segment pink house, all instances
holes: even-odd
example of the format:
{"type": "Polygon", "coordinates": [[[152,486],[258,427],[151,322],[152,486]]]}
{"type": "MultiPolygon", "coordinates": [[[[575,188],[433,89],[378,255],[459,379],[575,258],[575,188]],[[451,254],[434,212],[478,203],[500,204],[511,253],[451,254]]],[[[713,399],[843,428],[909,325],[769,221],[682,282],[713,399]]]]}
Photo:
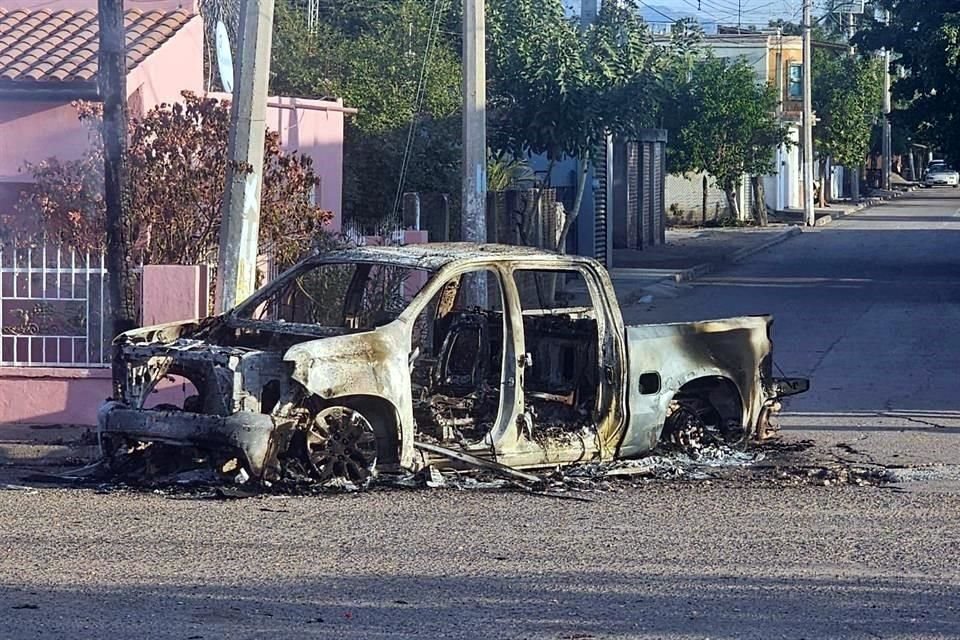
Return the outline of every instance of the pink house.
{"type": "MultiPolygon", "coordinates": [[[[0,246],[0,422],[93,424],[97,407],[110,394],[109,333],[104,327],[104,284],[107,276],[100,257],[56,250],[10,250],[0,246]]],[[[98,100],[96,77],[98,40],[96,0],[45,0],[39,10],[37,0],[0,0],[0,223],[15,212],[13,206],[31,181],[23,166],[55,156],[62,160],[78,159],[89,143],[86,127],[78,121],[72,100],[98,100]]],[[[183,90],[206,94],[203,70],[204,27],[195,5],[171,0],[126,0],[128,105],[132,115],[142,114],[158,104],[178,101],[183,90]]],[[[340,228],[344,116],[351,112],[338,100],[314,100],[274,97],[268,100],[267,126],[280,132],[283,147],[311,156],[320,181],[316,194],[318,205],[335,213],[334,228],[340,228]]],[[[208,288],[201,267],[146,266],[142,274],[144,322],[162,322],[205,315],[208,288]]],[[[183,393],[175,383],[165,393],[183,393]]]]}
{"type": "MultiPolygon", "coordinates": [[[[97,100],[97,70],[98,30],[95,0],[51,0],[38,9],[35,0],[0,0],[0,214],[10,215],[21,191],[29,186],[30,176],[23,171],[25,163],[42,161],[54,155],[62,160],[75,159],[88,147],[88,134],[70,103],[76,100],[97,100]]],[[[127,91],[131,116],[142,114],[160,103],[177,101],[184,90],[203,95],[207,89],[203,72],[204,24],[194,5],[173,0],[128,0],[126,14],[128,53],[127,91]]],[[[346,110],[341,101],[277,98],[269,99],[268,126],[280,132],[283,146],[311,156],[320,179],[316,202],[335,214],[334,228],[339,229],[342,191],[343,121],[346,110]]],[[[213,97],[229,98],[222,93],[213,97]]]]}

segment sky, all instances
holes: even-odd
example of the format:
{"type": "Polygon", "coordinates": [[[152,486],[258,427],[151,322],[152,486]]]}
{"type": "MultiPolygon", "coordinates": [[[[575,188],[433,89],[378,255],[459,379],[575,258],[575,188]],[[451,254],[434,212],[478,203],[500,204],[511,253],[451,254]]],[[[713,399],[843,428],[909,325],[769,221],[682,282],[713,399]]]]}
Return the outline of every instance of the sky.
{"type": "Polygon", "coordinates": [[[739,23],[745,26],[766,26],[770,20],[782,18],[796,22],[800,14],[802,4],[801,0],[645,0],[639,4],[645,19],[650,22],[670,22],[669,18],[696,17],[705,23],[738,24],[739,13],[739,23]]]}
{"type": "MultiPolygon", "coordinates": [[[[771,20],[783,19],[789,22],[799,23],[801,19],[803,0],[635,0],[639,7],[641,16],[657,31],[667,31],[671,23],[681,18],[694,18],[699,20],[707,33],[714,33],[717,25],[763,28],[768,26],[771,20]]],[[[830,7],[845,6],[847,2],[853,7],[861,4],[862,0],[814,0],[812,4],[815,17],[824,13],[830,7]]],[[[579,15],[581,0],[563,0],[569,15],[579,15]]],[[[603,0],[596,0],[597,4],[602,4],[603,0]]]]}

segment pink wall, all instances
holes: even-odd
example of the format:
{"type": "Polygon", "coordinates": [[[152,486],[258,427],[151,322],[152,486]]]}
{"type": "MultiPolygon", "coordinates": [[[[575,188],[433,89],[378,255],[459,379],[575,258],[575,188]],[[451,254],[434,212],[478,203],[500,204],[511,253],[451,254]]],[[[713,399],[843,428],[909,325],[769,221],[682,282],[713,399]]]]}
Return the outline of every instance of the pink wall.
{"type": "Polygon", "coordinates": [[[111,394],[110,368],[75,369],[65,368],[0,367],[0,423],[65,424],[95,425],[97,409],[111,394]]]}
{"type": "Polygon", "coordinates": [[[199,16],[195,16],[174,35],[127,74],[127,91],[129,97],[139,90],[144,113],[160,103],[168,103],[180,101],[182,91],[190,91],[201,95],[204,91],[203,62],[203,22],[199,16]]]}
{"type": "MultiPolygon", "coordinates": [[[[317,201],[319,206],[334,213],[334,218],[330,225],[331,231],[340,231],[342,223],[343,150],[344,124],[344,115],[355,111],[344,108],[342,100],[330,101],[282,97],[269,97],[266,121],[268,127],[280,133],[282,146],[289,151],[298,151],[313,158],[315,172],[320,179],[317,201]]],[[[223,93],[207,93],[210,97],[230,101],[231,95],[223,93]]]]}
{"type": "Polygon", "coordinates": [[[208,301],[210,288],[209,269],[205,266],[171,265],[144,265],[141,282],[142,324],[147,326],[209,316],[208,301]]]}
{"type": "Polygon", "coordinates": [[[78,159],[89,146],[88,130],[78,119],[76,110],[68,103],[11,100],[0,102],[0,177],[0,181],[30,181],[30,175],[22,170],[26,162],[37,163],[53,156],[63,160],[78,159]]]}

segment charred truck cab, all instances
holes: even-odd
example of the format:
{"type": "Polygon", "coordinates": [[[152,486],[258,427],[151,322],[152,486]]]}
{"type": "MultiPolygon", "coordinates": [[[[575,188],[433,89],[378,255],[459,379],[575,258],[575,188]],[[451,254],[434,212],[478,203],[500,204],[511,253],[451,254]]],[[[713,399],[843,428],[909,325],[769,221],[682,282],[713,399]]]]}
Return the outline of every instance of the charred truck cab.
{"type": "Polygon", "coordinates": [[[515,468],[536,468],[641,455],[664,440],[686,447],[707,438],[737,443],[764,437],[784,396],[807,390],[807,380],[773,378],[769,317],[747,317],[691,323],[625,327],[607,271],[592,259],[509,245],[431,244],[398,247],[363,247],[308,257],[223,316],[127,331],[115,341],[114,396],[99,412],[99,435],[106,455],[146,443],[163,443],[203,450],[217,462],[237,458],[250,476],[267,481],[299,473],[320,482],[339,478],[361,483],[378,471],[415,470],[427,464],[452,465],[483,459],[515,468]],[[193,391],[177,406],[150,402],[159,385],[173,376],[193,391]],[[470,278],[487,287],[483,306],[467,306],[461,285],[470,278]]]}

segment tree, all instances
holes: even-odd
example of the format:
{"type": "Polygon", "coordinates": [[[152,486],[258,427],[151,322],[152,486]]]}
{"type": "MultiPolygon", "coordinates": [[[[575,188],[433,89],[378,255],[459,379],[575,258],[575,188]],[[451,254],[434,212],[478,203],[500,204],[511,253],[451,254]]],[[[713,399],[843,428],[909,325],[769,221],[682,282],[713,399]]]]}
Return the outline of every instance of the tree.
{"type": "MultiPolygon", "coordinates": [[[[131,186],[129,224],[134,242],[129,260],[149,264],[197,264],[216,254],[226,168],[229,104],[184,93],[184,102],[155,107],[142,119],[128,123],[128,162],[131,186]]],[[[101,124],[98,104],[78,103],[80,118],[91,126],[91,148],[77,161],[48,160],[28,167],[36,184],[18,205],[22,211],[35,213],[42,221],[47,236],[82,249],[101,249],[104,240],[103,153],[98,134],[101,124]]],[[[282,151],[277,133],[270,131],[267,136],[261,215],[261,244],[269,247],[280,264],[290,264],[308,248],[331,215],[310,202],[317,182],[311,159],[294,152],[282,151]]]]}
{"type": "Polygon", "coordinates": [[[882,108],[882,65],[876,58],[857,57],[816,49],[813,62],[813,106],[818,118],[814,131],[823,181],[820,191],[820,206],[824,206],[830,191],[830,174],[828,170],[828,158],[840,165],[859,168],[869,150],[873,125],[882,108]]]}
{"type": "Polygon", "coordinates": [[[344,162],[344,216],[373,221],[394,215],[398,190],[444,191],[459,194],[459,127],[451,126],[461,106],[461,76],[456,43],[443,27],[451,13],[450,4],[407,0],[388,3],[324,3],[315,30],[307,29],[306,11],[300,3],[282,0],[277,3],[272,64],[271,91],[290,95],[315,98],[326,96],[342,97],[349,106],[358,107],[359,113],[348,120],[345,133],[344,162]]]}
{"type": "Polygon", "coordinates": [[[960,7],[955,0],[929,0],[922,2],[903,0],[881,0],[877,5],[892,12],[889,26],[872,19],[855,41],[863,51],[875,51],[885,47],[894,51],[894,65],[904,72],[894,75],[893,93],[895,109],[892,117],[910,132],[914,141],[927,143],[941,150],[954,161],[960,160],[960,129],[957,125],[957,116],[960,112],[960,35],[960,7]]]}
{"type": "Polygon", "coordinates": [[[610,134],[628,136],[640,128],[654,125],[658,117],[656,84],[662,54],[631,3],[603,3],[595,23],[582,30],[566,16],[560,0],[495,0],[487,6],[489,131],[494,149],[514,155],[544,154],[551,165],[566,156],[578,159],[580,166],[573,208],[566,217],[556,249],[563,252],[570,228],[579,214],[585,188],[589,158],[610,134]]]}
{"type": "Polygon", "coordinates": [[[777,100],[775,87],[758,83],[751,67],[743,61],[730,62],[709,56],[693,66],[688,81],[681,89],[681,97],[675,101],[679,108],[665,118],[672,133],[673,145],[678,150],[674,157],[674,170],[708,172],[726,195],[729,213],[736,219],[740,217],[736,191],[745,175],[757,176],[769,175],[774,169],[774,148],[787,142],[787,130],[775,115],[777,100]]]}

